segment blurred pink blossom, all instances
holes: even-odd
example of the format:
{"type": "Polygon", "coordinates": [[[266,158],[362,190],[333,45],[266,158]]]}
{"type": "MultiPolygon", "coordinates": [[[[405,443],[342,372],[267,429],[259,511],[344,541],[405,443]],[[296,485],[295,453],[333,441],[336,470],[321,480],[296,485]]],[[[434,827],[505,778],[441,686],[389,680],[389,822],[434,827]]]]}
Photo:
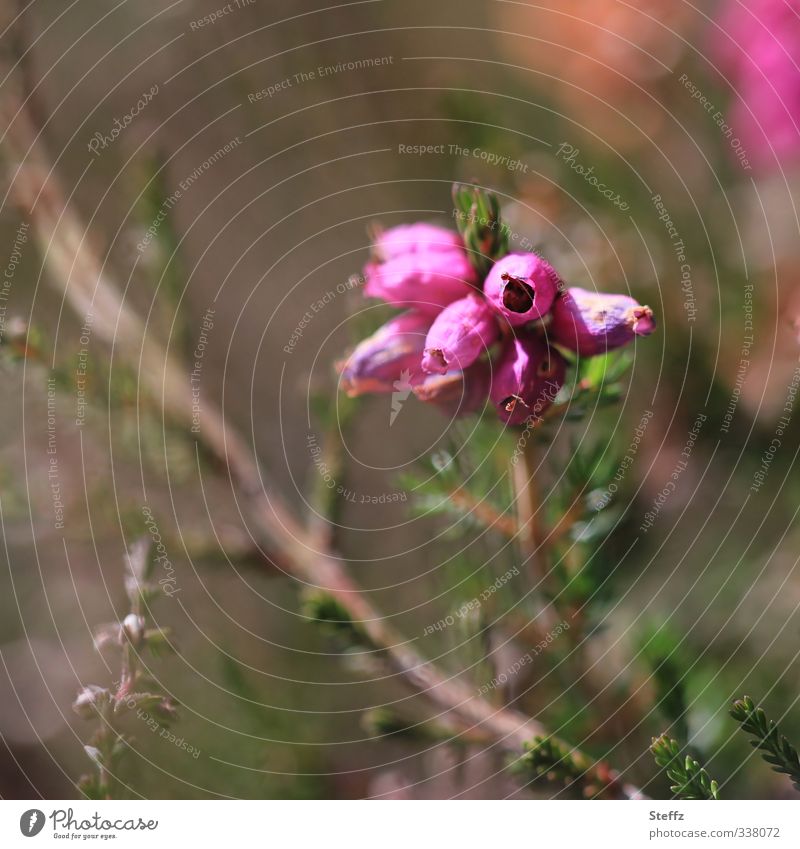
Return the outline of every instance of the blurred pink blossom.
{"type": "Polygon", "coordinates": [[[731,124],[746,148],[753,163],[762,168],[777,167],[782,161],[796,158],[800,150],[800,131],[797,124],[800,111],[800,2],[796,0],[726,0],[717,31],[717,49],[722,70],[727,76],[736,98],[731,115],[731,124]]]}

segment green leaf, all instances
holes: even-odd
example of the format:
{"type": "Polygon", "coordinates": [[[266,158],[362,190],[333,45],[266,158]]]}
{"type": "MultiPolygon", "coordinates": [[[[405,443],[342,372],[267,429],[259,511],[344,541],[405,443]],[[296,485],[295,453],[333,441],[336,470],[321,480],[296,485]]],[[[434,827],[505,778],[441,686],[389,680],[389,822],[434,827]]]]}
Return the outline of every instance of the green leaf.
{"type": "Polygon", "coordinates": [[[167,654],[174,654],[177,650],[172,637],[171,629],[167,628],[146,629],[144,636],[144,643],[156,658],[167,654]]]}
{"type": "Polygon", "coordinates": [[[620,380],[630,368],[634,360],[633,354],[628,349],[616,349],[597,356],[581,358],[579,369],[580,378],[591,387],[596,389],[601,386],[614,383],[620,380]]]}
{"type": "Polygon", "coordinates": [[[354,622],[346,608],[332,596],[324,591],[314,590],[304,593],[301,612],[309,620],[318,624],[323,632],[329,636],[337,639],[346,646],[365,647],[371,647],[371,642],[366,634],[358,624],[354,622]]]}
{"type": "Polygon", "coordinates": [[[423,725],[403,718],[396,712],[387,708],[375,708],[362,715],[362,727],[372,737],[400,736],[412,739],[426,737],[421,731],[423,725]]]}
{"type": "Polygon", "coordinates": [[[148,711],[153,709],[163,701],[165,697],[161,694],[140,692],[127,695],[115,703],[114,710],[115,713],[120,713],[126,710],[132,711],[137,710],[148,711]]]}
{"type": "Polygon", "coordinates": [[[471,261],[481,276],[486,274],[494,262],[508,252],[508,231],[501,221],[499,201],[495,195],[476,186],[456,183],[453,187],[452,194],[458,229],[464,241],[471,261]]]}

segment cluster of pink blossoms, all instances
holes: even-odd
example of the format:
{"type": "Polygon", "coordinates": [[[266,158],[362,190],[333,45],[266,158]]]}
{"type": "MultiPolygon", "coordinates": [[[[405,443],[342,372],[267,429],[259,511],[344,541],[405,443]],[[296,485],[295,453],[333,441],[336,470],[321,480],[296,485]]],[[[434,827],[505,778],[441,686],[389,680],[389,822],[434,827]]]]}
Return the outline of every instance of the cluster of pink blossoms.
{"type": "Polygon", "coordinates": [[[406,310],[359,344],[340,368],[342,385],[351,396],[411,389],[420,400],[438,405],[453,416],[480,410],[490,398],[501,420],[510,425],[524,424],[530,416],[540,416],[562,388],[568,364],[559,348],[589,357],[628,344],[637,335],[647,335],[656,328],[651,309],[626,296],[596,293],[577,288],[566,289],[553,267],[534,253],[513,253],[496,260],[483,281],[473,266],[460,234],[440,227],[420,223],[395,227],[379,234],[374,243],[372,260],[365,267],[365,294],[406,310]]]}

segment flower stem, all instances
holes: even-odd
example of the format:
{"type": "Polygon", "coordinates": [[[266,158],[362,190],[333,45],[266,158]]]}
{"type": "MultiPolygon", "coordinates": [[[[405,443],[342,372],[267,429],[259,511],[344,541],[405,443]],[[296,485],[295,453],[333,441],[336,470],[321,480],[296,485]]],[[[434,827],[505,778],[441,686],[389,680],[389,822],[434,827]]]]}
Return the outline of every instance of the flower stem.
{"type": "Polygon", "coordinates": [[[536,476],[539,466],[538,450],[533,434],[529,434],[523,446],[520,461],[514,465],[513,470],[518,519],[519,539],[526,561],[533,576],[539,582],[543,582],[546,578],[548,570],[544,536],[542,527],[541,514],[543,506],[536,476]]]}
{"type": "Polygon", "coordinates": [[[118,732],[114,724],[114,704],[109,701],[102,709],[100,719],[101,723],[98,735],[98,748],[102,754],[98,762],[98,786],[101,792],[101,798],[108,799],[113,799],[113,775],[109,767],[114,743],[118,736],[118,732]]]}

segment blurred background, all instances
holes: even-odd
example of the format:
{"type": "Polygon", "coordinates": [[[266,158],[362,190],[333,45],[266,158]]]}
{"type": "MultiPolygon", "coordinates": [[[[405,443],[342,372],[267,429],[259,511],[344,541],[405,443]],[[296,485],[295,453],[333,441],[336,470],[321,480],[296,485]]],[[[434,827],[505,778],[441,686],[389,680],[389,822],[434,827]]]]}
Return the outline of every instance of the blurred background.
{"type": "MultiPolygon", "coordinates": [[[[369,256],[368,225],[430,220],[452,226],[451,182],[472,179],[498,195],[518,249],[537,248],[571,285],[631,293],[658,315],[658,334],[639,344],[621,401],[580,426],[623,458],[645,413],[653,414],[618,491],[619,514],[605,553],[609,611],[592,642],[605,689],[637,707],[588,742],[602,753],[614,742],[614,765],[653,796],[667,792],[646,750],[664,722],[651,708],[654,685],[642,639],[659,631],[685,687],[689,735],[729,797],[781,797],[789,786],[750,754],[726,717],[729,700],[746,692],[765,700],[788,734],[798,734],[798,437],[797,384],[800,245],[797,214],[800,11],[796,2],[514,2],[371,0],[333,5],[201,0],[72,3],[38,0],[2,12],[4,140],[23,102],[63,193],[82,221],[81,235],[142,321],[141,336],[165,347],[194,381],[199,427],[205,404],[217,404],[259,457],[262,476],[301,517],[334,474],[335,546],[392,626],[453,676],[466,675],[477,646],[460,632],[422,636],[427,626],[453,611],[456,578],[447,565],[459,546],[505,573],[514,552],[411,507],[415,495],[403,475],[445,444],[472,438],[470,419],[456,426],[411,398],[391,425],[387,396],[351,402],[337,392],[336,360],[384,314],[348,282],[369,256]],[[678,467],[676,486],[645,533],[639,529],[678,467]]],[[[141,376],[151,364],[115,343],[115,310],[70,298],[34,236],[36,225],[5,190],[0,229],[3,405],[0,485],[4,567],[0,579],[0,796],[70,798],[86,763],[87,725],[70,707],[80,687],[114,680],[116,662],[94,649],[93,627],[125,616],[124,553],[133,540],[156,527],[172,564],[175,593],[152,607],[159,625],[172,627],[180,652],[152,664],[160,686],[181,704],[175,744],[139,728],[125,773],[126,795],[150,797],[506,797],[524,792],[501,771],[502,757],[400,735],[376,741],[363,717],[378,706],[422,710],[395,679],[383,680],[301,616],[298,583],[260,551],[228,477],[188,431],[167,419],[141,376]]],[[[586,736],[564,680],[552,679],[527,693],[522,708],[577,740],[586,736]]],[[[548,448],[550,476],[571,453],[566,434],[548,448]]],[[[27,150],[5,146],[11,177],[27,150]]],[[[509,606],[524,589],[524,576],[503,589],[509,606]]]]}

